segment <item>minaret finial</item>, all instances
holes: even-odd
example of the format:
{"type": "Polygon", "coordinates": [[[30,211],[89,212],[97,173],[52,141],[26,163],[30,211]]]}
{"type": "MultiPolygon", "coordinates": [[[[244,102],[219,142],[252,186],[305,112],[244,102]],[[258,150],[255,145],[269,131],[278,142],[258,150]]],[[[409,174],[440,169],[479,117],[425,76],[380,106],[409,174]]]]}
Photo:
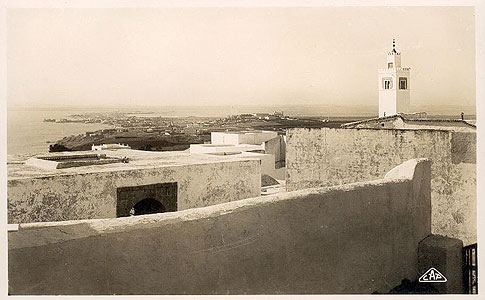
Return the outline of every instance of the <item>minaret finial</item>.
{"type": "Polygon", "coordinates": [[[397,53],[396,49],[395,48],[395,39],[393,39],[393,47],[392,51],[393,53],[397,53]]]}

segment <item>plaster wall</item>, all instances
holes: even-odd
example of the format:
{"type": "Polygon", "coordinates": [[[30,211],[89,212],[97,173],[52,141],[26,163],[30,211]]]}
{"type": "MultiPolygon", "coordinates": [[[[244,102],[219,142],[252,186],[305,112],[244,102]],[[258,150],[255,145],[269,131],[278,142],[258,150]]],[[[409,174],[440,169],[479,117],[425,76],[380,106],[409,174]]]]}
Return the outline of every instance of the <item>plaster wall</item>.
{"type": "MultiPolygon", "coordinates": [[[[377,119],[371,122],[365,122],[353,125],[346,125],[345,128],[349,129],[354,128],[373,129],[371,128],[380,129],[424,129],[447,130],[457,132],[467,132],[471,134],[476,134],[476,129],[465,123],[453,121],[448,121],[440,120],[434,121],[431,119],[426,119],[416,120],[408,119],[404,120],[398,117],[394,118],[381,120],[377,119]]],[[[470,137],[468,139],[472,140],[474,138],[470,137]]]]}
{"type": "Polygon", "coordinates": [[[389,116],[394,115],[397,113],[396,102],[396,91],[394,90],[379,90],[379,117],[389,116]]]}
{"type": "Polygon", "coordinates": [[[239,136],[239,142],[243,144],[252,144],[259,145],[263,143],[268,140],[269,140],[278,136],[277,132],[273,131],[260,131],[262,132],[248,133],[239,136]]]}
{"type": "Polygon", "coordinates": [[[277,136],[277,132],[271,131],[262,131],[258,132],[211,132],[211,144],[233,144],[231,145],[245,144],[260,145],[264,142],[273,138],[277,136]]]}
{"type": "Polygon", "coordinates": [[[401,118],[397,118],[391,120],[377,121],[373,123],[363,124],[356,125],[355,128],[366,128],[385,129],[403,129],[407,128],[405,123],[404,122],[401,118]]]}
{"type": "Polygon", "coordinates": [[[239,143],[239,139],[237,134],[226,133],[222,132],[211,132],[211,144],[223,144],[238,145],[239,143]]]}
{"type": "Polygon", "coordinates": [[[242,158],[248,158],[257,159],[260,161],[261,167],[261,174],[265,174],[269,175],[273,177],[275,176],[275,165],[274,161],[275,161],[274,155],[270,154],[265,154],[249,152],[243,152],[239,154],[234,155],[242,158]]]}
{"type": "Polygon", "coordinates": [[[246,158],[259,159],[261,163],[261,174],[266,174],[274,177],[275,173],[275,156],[272,154],[265,154],[264,146],[260,145],[250,145],[246,144],[238,145],[223,145],[201,144],[191,144],[190,147],[190,153],[201,153],[211,155],[230,155],[235,157],[246,158]]]}
{"type": "Polygon", "coordinates": [[[67,220],[102,218],[116,218],[117,194],[117,188],[122,187],[171,182],[176,182],[178,187],[177,210],[205,206],[252,197],[260,195],[261,166],[259,161],[254,160],[238,161],[161,167],[87,173],[81,174],[76,173],[27,178],[9,179],[7,184],[8,210],[8,223],[45,222],[67,220]]]}
{"type": "Polygon", "coordinates": [[[274,155],[275,159],[275,168],[280,168],[285,166],[286,154],[286,143],[284,139],[284,137],[280,135],[265,142],[264,143],[265,153],[274,155]]]}
{"type": "MultiPolygon", "coordinates": [[[[461,156],[459,147],[452,147],[454,137],[456,133],[449,131],[425,130],[385,130],[363,129],[292,129],[287,132],[287,187],[289,191],[321,186],[329,186],[379,178],[394,166],[412,158],[430,157],[432,164],[432,232],[460,239],[466,244],[476,243],[476,165],[472,158],[474,154],[470,151],[461,156]],[[454,163],[453,157],[459,156],[464,157],[460,163],[454,163]],[[451,149],[456,149],[455,155],[451,149]]],[[[470,142],[466,149],[474,148],[473,137],[467,136],[461,139],[470,142]]]]}
{"type": "Polygon", "coordinates": [[[392,62],[394,67],[400,67],[401,65],[401,55],[396,53],[397,54],[388,54],[387,57],[387,63],[388,63],[392,62]]]}
{"type": "Polygon", "coordinates": [[[264,148],[260,145],[256,145],[240,144],[236,145],[226,144],[191,144],[189,150],[190,153],[222,153],[226,152],[231,153],[247,151],[259,151],[264,152],[264,148]]]}
{"type": "Polygon", "coordinates": [[[452,162],[455,164],[463,163],[467,163],[476,164],[476,132],[453,132],[451,142],[452,162]]]}
{"type": "Polygon", "coordinates": [[[406,120],[403,128],[410,129],[422,129],[424,128],[428,129],[447,130],[458,132],[463,132],[476,133],[476,128],[473,128],[468,125],[464,123],[458,122],[434,122],[431,120],[426,122],[422,122],[415,120],[406,120]]]}
{"type": "Polygon", "coordinates": [[[404,278],[417,279],[418,243],[430,234],[430,163],[425,160],[412,160],[392,170],[383,179],[328,188],[311,189],[248,199],[201,208],[161,214],[103,220],[92,220],[51,223],[21,224],[19,230],[9,232],[9,291],[10,295],[147,294],[234,294],[371,293],[375,291],[387,292],[404,278]]]}
{"type": "MultiPolygon", "coordinates": [[[[396,91],[396,95],[397,99],[396,108],[397,113],[409,113],[411,112],[410,105],[410,92],[409,87],[408,85],[408,89],[404,90],[398,89],[396,91]]],[[[409,85],[409,76],[407,76],[408,84],[409,85]]]]}

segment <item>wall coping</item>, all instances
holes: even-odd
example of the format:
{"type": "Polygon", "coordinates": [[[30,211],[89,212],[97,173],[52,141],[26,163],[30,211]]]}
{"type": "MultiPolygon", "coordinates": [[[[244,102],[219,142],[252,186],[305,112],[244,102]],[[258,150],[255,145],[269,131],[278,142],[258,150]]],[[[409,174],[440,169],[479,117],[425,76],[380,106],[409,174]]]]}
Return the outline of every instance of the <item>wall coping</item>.
{"type": "Polygon", "coordinates": [[[434,122],[453,123],[461,123],[466,125],[473,129],[476,129],[476,125],[470,123],[465,120],[457,119],[439,119],[417,118],[408,118],[399,114],[395,114],[395,115],[373,118],[346,123],[341,125],[341,128],[346,128],[360,124],[380,122],[389,120],[393,120],[400,119],[404,122],[411,122],[426,123],[426,122],[430,123],[434,122]]]}
{"type": "MultiPolygon", "coordinates": [[[[200,155],[218,158],[211,161],[205,161],[190,163],[175,163],[164,165],[141,165],[133,163],[131,164],[116,163],[104,165],[99,165],[83,166],[74,168],[54,169],[53,170],[36,168],[30,172],[23,170],[17,171],[13,171],[14,174],[7,176],[7,182],[18,180],[31,179],[40,179],[64,176],[79,176],[104,173],[121,173],[137,171],[152,170],[198,166],[245,163],[251,164],[259,159],[255,157],[244,157],[232,155],[230,156],[208,156],[208,153],[197,153],[191,155],[200,155]],[[16,172],[22,172],[19,174],[16,172]]],[[[25,168],[23,163],[21,168],[25,168]]]]}
{"type": "Polygon", "coordinates": [[[328,130],[341,131],[349,131],[353,130],[358,131],[391,131],[414,132],[421,132],[425,131],[434,132],[438,132],[448,134],[450,134],[454,131],[445,129],[423,128],[407,128],[403,129],[391,128],[349,128],[345,127],[335,128],[315,128],[305,127],[301,127],[299,128],[292,128],[287,130],[287,132],[291,133],[293,131],[303,130],[324,131],[328,130]]]}
{"type": "Polygon", "coordinates": [[[425,158],[420,158],[416,159],[413,159],[406,161],[390,170],[384,177],[386,179],[407,179],[412,180],[415,176],[415,172],[418,165],[419,164],[427,162],[431,162],[429,159],[425,158]]]}

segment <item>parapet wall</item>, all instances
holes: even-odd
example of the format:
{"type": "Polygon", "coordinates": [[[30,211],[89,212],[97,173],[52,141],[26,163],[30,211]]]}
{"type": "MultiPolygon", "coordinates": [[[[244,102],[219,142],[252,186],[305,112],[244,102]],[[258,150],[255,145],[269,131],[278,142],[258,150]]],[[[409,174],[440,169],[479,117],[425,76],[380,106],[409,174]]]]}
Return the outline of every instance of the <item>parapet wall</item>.
{"type": "Polygon", "coordinates": [[[213,206],[169,213],[103,220],[72,221],[53,223],[21,224],[19,230],[9,232],[9,291],[10,295],[147,294],[232,294],[369,293],[376,291],[387,292],[404,278],[417,279],[418,243],[431,233],[430,180],[430,163],[425,160],[412,160],[396,168],[383,179],[328,188],[310,189],[225,203],[213,206]]]}
{"type": "Polygon", "coordinates": [[[409,159],[425,157],[431,159],[432,165],[431,191],[432,195],[432,233],[449,236],[463,240],[465,244],[476,243],[476,134],[459,132],[432,130],[342,129],[292,129],[287,132],[287,187],[289,191],[321,186],[329,186],[379,178],[395,166],[409,159]]]}
{"type": "Polygon", "coordinates": [[[60,174],[45,176],[9,179],[7,184],[8,210],[8,223],[44,222],[117,217],[117,188],[163,183],[177,183],[177,210],[206,206],[253,197],[260,195],[261,183],[261,169],[260,162],[256,160],[239,161],[184,165],[176,165],[137,169],[104,171],[100,172],[60,174]]]}

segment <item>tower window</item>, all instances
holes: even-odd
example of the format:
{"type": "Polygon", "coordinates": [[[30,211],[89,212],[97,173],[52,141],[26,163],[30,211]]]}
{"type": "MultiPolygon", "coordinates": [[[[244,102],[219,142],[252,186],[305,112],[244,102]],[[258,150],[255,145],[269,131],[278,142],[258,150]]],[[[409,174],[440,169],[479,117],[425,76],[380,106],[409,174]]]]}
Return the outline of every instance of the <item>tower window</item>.
{"type": "Polygon", "coordinates": [[[392,78],[383,78],[383,89],[392,89],[392,78]]]}
{"type": "Polygon", "coordinates": [[[407,89],[407,78],[405,77],[399,77],[399,88],[402,89],[407,89]]]}
{"type": "Polygon", "coordinates": [[[391,62],[388,63],[388,68],[393,68],[393,63],[391,62]]]}

